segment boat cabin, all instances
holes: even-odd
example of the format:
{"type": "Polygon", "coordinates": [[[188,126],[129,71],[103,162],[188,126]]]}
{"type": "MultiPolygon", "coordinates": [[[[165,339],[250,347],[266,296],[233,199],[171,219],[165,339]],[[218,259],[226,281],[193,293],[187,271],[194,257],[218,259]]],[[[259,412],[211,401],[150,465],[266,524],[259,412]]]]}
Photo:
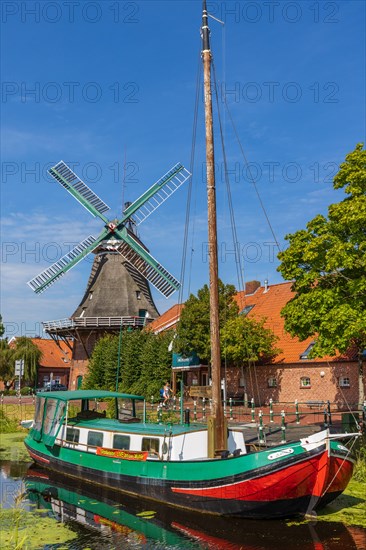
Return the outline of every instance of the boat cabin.
{"type": "MultiPolygon", "coordinates": [[[[50,447],[59,447],[114,458],[122,458],[132,460],[172,460],[177,461],[197,459],[207,459],[208,431],[204,424],[178,424],[146,423],[146,404],[144,398],[140,396],[111,392],[81,390],[79,391],[38,393],[34,423],[30,434],[31,438],[50,447]]],[[[246,450],[243,431],[239,428],[229,430],[229,452],[244,454],[246,450]]]]}

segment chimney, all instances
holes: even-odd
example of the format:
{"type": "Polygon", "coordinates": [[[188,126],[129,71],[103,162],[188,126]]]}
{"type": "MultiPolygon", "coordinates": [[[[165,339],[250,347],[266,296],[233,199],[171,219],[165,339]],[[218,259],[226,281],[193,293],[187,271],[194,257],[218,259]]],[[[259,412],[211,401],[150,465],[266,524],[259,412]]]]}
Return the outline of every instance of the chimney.
{"type": "Polygon", "coordinates": [[[264,282],[264,293],[267,293],[269,289],[268,279],[265,279],[264,282]]]}
{"type": "Polygon", "coordinates": [[[255,280],[254,281],[250,281],[245,284],[245,294],[248,295],[254,294],[256,290],[260,287],[260,282],[255,280]]]}

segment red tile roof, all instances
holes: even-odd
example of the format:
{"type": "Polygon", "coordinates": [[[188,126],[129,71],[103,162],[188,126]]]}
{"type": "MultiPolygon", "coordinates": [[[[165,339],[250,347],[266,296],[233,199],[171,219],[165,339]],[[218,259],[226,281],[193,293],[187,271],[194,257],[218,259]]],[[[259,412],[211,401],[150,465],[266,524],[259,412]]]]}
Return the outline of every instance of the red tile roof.
{"type": "MultiPolygon", "coordinates": [[[[264,318],[266,319],[265,326],[271,329],[279,339],[275,345],[283,351],[274,359],[274,364],[283,363],[293,363],[306,364],[308,360],[301,360],[300,357],[314,340],[313,336],[301,342],[297,338],[293,338],[284,330],[284,320],[281,316],[280,313],[285,304],[294,296],[291,290],[292,282],[286,282],[265,287],[260,287],[252,294],[247,294],[243,291],[237,293],[235,297],[239,307],[239,311],[243,310],[245,306],[255,306],[249,311],[248,316],[258,320],[264,318]]],[[[182,306],[175,305],[148,326],[156,332],[159,332],[176,326],[182,306]]],[[[325,357],[317,359],[311,359],[311,362],[337,361],[342,360],[354,360],[354,354],[350,353],[349,356],[345,356],[325,357]]]]}
{"type": "Polygon", "coordinates": [[[71,364],[71,359],[72,353],[70,349],[64,342],[60,341],[58,346],[55,341],[51,339],[32,338],[32,342],[42,351],[42,357],[40,361],[40,367],[64,368],[69,369],[71,364]]]}
{"type": "Polygon", "coordinates": [[[184,306],[180,304],[176,304],[169,309],[159,317],[153,321],[148,325],[148,328],[156,333],[174,328],[179,320],[181,311],[184,306]]]}

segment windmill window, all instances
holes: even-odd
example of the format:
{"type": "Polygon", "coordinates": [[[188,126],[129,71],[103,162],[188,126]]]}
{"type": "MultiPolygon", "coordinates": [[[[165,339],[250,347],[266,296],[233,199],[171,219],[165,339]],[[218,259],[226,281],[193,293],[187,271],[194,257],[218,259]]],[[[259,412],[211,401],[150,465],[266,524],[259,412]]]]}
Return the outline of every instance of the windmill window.
{"type": "Polygon", "coordinates": [[[314,341],[312,342],[311,342],[304,352],[300,355],[300,360],[307,360],[311,351],[315,345],[316,342],[314,341]]]}
{"type": "Polygon", "coordinates": [[[276,388],[277,386],[277,381],[276,377],[269,377],[267,381],[269,389],[270,388],[276,388]]]}
{"type": "Polygon", "coordinates": [[[340,377],[339,380],[339,386],[342,387],[350,387],[350,381],[349,377],[340,377]]]}
{"type": "Polygon", "coordinates": [[[303,388],[311,388],[311,381],[310,377],[301,377],[300,380],[300,387],[303,388]]]}
{"type": "Polygon", "coordinates": [[[254,307],[254,305],[249,305],[245,306],[240,312],[239,315],[243,315],[246,316],[254,307]]]}
{"type": "Polygon", "coordinates": [[[141,291],[137,290],[136,292],[136,296],[137,300],[141,300],[141,291]]]}
{"type": "Polygon", "coordinates": [[[90,292],[89,296],[89,300],[92,300],[93,296],[93,292],[90,292]]]}

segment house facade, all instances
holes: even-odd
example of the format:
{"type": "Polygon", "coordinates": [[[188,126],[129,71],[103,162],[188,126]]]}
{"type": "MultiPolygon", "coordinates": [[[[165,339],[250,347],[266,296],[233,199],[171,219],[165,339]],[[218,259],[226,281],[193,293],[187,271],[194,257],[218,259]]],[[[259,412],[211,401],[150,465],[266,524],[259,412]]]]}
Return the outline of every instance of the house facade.
{"type": "MultiPolygon", "coordinates": [[[[226,397],[250,400],[254,398],[256,405],[266,405],[271,398],[274,402],[293,403],[296,399],[300,403],[306,403],[310,401],[330,401],[337,404],[340,409],[357,404],[359,393],[358,360],[355,352],[329,357],[310,359],[309,354],[314,343],[313,337],[301,342],[296,338],[291,337],[284,329],[284,320],[279,313],[293,296],[290,282],[272,285],[262,285],[257,281],[247,282],[245,291],[238,293],[235,298],[239,307],[239,314],[259,320],[264,318],[266,327],[271,329],[278,338],[277,346],[281,351],[270,364],[258,365],[244,365],[240,367],[233,367],[222,365],[222,377],[226,382],[226,397]]],[[[187,386],[205,386],[210,384],[210,373],[208,365],[197,365],[180,367],[172,364],[173,387],[176,379],[182,378],[187,386]]],[[[151,324],[151,329],[158,332],[172,328],[178,324],[181,306],[174,306],[151,324]]],[[[365,388],[365,376],[362,384],[365,388]]]]}

